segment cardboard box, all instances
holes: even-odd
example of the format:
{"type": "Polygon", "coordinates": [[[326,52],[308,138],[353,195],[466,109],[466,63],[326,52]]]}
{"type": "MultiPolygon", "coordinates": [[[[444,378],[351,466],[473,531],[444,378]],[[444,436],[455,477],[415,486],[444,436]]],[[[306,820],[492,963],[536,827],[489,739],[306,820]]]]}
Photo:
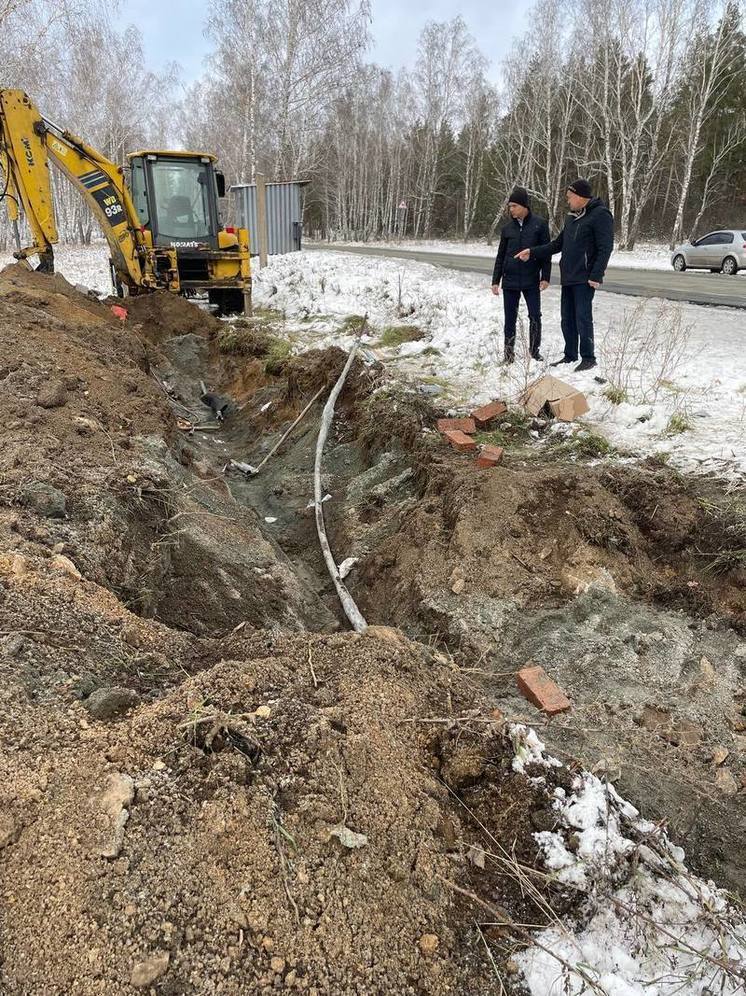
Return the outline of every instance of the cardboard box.
{"type": "Polygon", "coordinates": [[[563,421],[573,421],[579,416],[588,412],[590,408],[584,394],[568,384],[551,375],[544,375],[530,384],[520,399],[521,404],[534,416],[546,414],[563,421]]]}

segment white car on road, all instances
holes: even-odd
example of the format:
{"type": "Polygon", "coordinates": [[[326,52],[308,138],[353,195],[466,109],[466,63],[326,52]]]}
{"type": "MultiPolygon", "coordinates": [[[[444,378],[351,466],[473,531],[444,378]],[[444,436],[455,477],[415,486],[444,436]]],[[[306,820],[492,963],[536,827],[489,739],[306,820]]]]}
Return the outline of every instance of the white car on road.
{"type": "Polygon", "coordinates": [[[675,271],[682,272],[688,268],[708,269],[714,273],[722,273],[735,276],[739,269],[746,268],[746,231],[736,230],[718,230],[710,233],[697,240],[677,246],[672,253],[671,262],[675,271]]]}

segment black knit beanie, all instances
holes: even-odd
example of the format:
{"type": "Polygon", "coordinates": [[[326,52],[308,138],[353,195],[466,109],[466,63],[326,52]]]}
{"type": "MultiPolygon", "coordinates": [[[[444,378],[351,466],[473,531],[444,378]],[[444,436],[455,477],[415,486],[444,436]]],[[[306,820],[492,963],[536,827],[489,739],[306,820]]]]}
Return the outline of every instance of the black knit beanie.
{"type": "Polygon", "coordinates": [[[588,180],[579,178],[568,186],[568,190],[573,192],[580,197],[589,199],[593,197],[591,186],[588,180]]]}
{"type": "Polygon", "coordinates": [[[529,209],[529,202],[528,193],[526,189],[522,187],[515,187],[510,194],[508,198],[508,202],[517,204],[529,209]]]}

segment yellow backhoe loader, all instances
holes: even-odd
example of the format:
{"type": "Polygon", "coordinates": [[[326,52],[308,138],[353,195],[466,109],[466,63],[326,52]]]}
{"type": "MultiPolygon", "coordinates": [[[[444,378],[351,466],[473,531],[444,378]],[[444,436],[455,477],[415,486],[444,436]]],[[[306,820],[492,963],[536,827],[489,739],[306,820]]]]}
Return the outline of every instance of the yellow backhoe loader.
{"type": "Polygon", "coordinates": [[[225,195],[225,181],[213,155],[196,152],[145,150],[128,154],[129,167],[119,167],[76,136],[45,119],[27,95],[21,90],[0,89],[0,199],[5,201],[15,235],[17,260],[39,255],[39,269],[54,272],[53,246],[58,240],[49,169],[50,161],[62,171],[80,192],[102,228],[110,249],[113,286],[118,296],[135,295],[161,288],[188,296],[205,291],[221,313],[249,311],[251,280],[248,230],[222,227],[217,201],[225,195]],[[25,216],[34,244],[22,248],[17,224],[20,210],[25,216]]]}

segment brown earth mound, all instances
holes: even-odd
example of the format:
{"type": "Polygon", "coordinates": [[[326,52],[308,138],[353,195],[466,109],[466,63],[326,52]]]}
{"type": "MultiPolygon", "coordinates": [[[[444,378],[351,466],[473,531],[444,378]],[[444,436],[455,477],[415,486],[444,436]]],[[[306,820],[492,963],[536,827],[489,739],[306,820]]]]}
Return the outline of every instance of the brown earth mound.
{"type": "Polygon", "coordinates": [[[139,323],[142,327],[142,331],[149,341],[159,344],[163,339],[186,334],[195,334],[207,337],[217,334],[221,327],[221,322],[209,313],[184,298],[165,291],[156,291],[151,293],[129,298],[124,303],[128,311],[128,322],[139,323]]]}

